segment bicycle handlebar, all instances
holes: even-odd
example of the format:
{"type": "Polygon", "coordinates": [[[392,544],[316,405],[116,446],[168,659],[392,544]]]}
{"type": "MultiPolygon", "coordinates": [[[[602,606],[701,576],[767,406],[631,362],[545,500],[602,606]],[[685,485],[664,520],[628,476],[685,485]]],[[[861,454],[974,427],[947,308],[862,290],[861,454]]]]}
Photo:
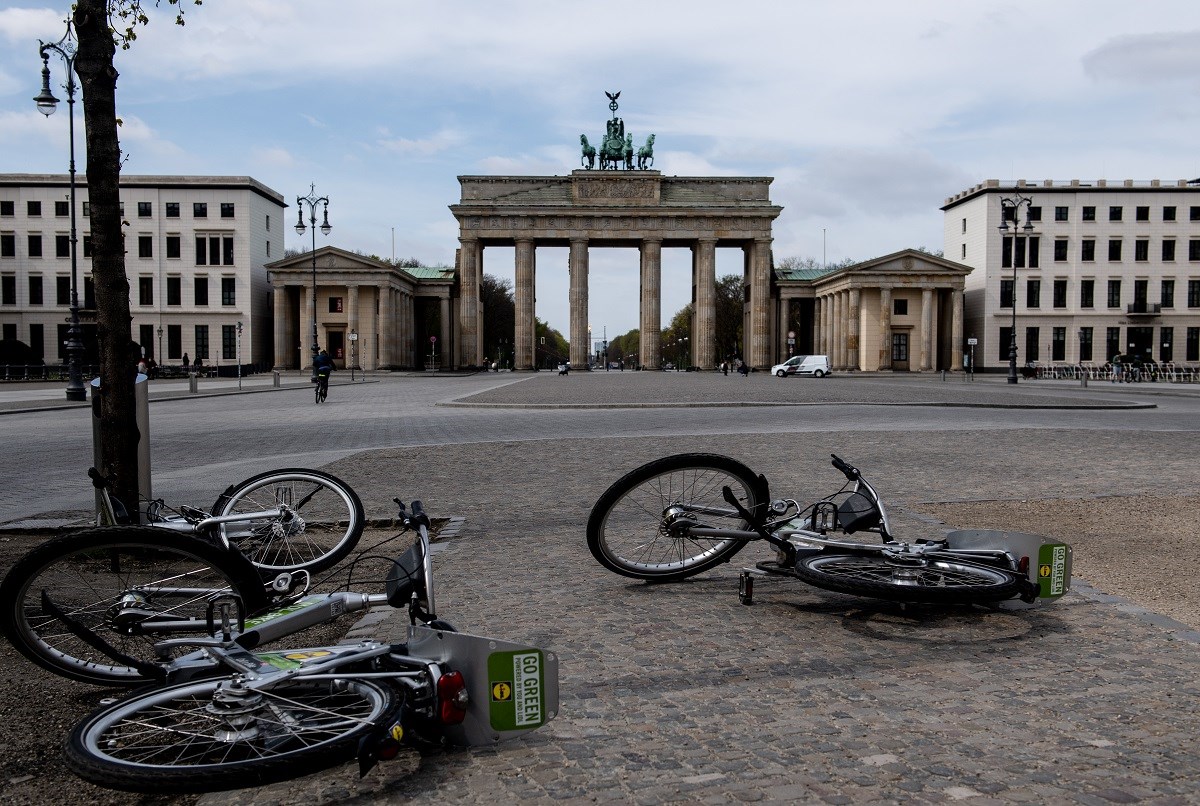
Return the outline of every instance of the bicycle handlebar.
{"type": "Polygon", "coordinates": [[[849,481],[856,481],[861,478],[861,474],[859,470],[843,460],[835,454],[831,454],[832,460],[832,465],[846,476],[849,481]]]}

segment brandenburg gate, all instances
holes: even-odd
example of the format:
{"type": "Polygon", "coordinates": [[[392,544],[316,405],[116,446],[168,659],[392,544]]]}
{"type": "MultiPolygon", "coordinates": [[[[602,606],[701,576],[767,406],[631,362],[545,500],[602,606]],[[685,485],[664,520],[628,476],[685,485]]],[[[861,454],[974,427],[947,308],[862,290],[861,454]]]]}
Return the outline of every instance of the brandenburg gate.
{"type": "Polygon", "coordinates": [[[486,246],[515,246],[515,302],[514,367],[519,370],[534,368],[536,247],[569,246],[570,360],[574,366],[587,367],[590,348],[587,340],[589,250],[593,247],[637,247],[640,254],[640,364],[649,370],[660,367],[661,293],[661,249],[684,246],[692,250],[692,300],[695,312],[690,336],[695,365],[709,370],[725,357],[714,354],[716,248],[742,248],[747,291],[744,358],[752,367],[770,366],[771,260],[772,223],[782,209],[769,201],[770,177],[668,177],[655,170],[579,170],[566,176],[531,177],[461,176],[462,201],[449,207],[460,225],[459,365],[482,363],[482,318],[479,295],[486,246]]]}

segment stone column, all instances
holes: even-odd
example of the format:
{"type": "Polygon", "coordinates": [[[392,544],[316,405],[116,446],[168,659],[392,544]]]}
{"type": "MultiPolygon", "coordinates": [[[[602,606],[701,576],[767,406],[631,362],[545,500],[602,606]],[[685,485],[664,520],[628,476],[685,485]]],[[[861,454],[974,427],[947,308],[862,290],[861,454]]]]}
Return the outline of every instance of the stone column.
{"type": "Polygon", "coordinates": [[[749,364],[756,368],[769,368],[769,341],[770,246],[771,238],[758,238],[751,244],[751,290],[750,299],[751,307],[749,343],[750,349],[749,364]]]}
{"type": "MultiPolygon", "coordinates": [[[[440,330],[437,354],[438,354],[440,368],[450,367],[452,361],[451,346],[451,323],[450,300],[447,296],[440,299],[440,330]]],[[[482,355],[477,355],[474,363],[478,364],[482,359],[482,355]]]]}
{"type": "Polygon", "coordinates": [[[397,361],[394,355],[394,349],[398,324],[395,308],[395,290],[390,286],[386,284],[379,288],[379,311],[376,337],[378,342],[379,367],[391,369],[397,361]]]}
{"type": "Polygon", "coordinates": [[[289,321],[287,286],[278,285],[273,288],[273,314],[274,318],[273,329],[274,348],[273,369],[280,370],[288,368],[288,353],[291,345],[287,335],[289,321]]]}
{"type": "Polygon", "coordinates": [[[859,342],[860,338],[860,312],[861,292],[859,288],[853,287],[848,291],[849,311],[848,315],[847,354],[848,369],[860,371],[863,369],[860,358],[859,342]]]}
{"type": "Polygon", "coordinates": [[[515,251],[515,301],[514,370],[532,370],[534,366],[536,332],[535,321],[535,245],[532,239],[517,239],[515,251]]]}
{"type": "Polygon", "coordinates": [[[952,308],[951,317],[951,371],[959,371],[963,370],[963,356],[965,345],[963,334],[964,323],[963,318],[964,314],[963,305],[963,291],[959,289],[952,289],[950,295],[952,308]]]}
{"type": "Polygon", "coordinates": [[[933,313],[932,290],[926,287],[922,292],[920,348],[920,369],[923,371],[932,369],[932,319],[933,313]]]}
{"type": "Polygon", "coordinates": [[[398,335],[398,353],[400,361],[404,366],[415,367],[417,363],[418,351],[425,352],[426,348],[422,345],[417,345],[415,341],[415,297],[406,291],[397,290],[397,302],[401,312],[402,325],[398,335]]]}
{"type": "Polygon", "coordinates": [[[831,361],[838,370],[845,370],[844,351],[844,319],[845,313],[844,292],[839,291],[834,293],[833,340],[831,361]]]}
{"type": "Polygon", "coordinates": [[[641,279],[639,341],[639,365],[646,369],[660,369],[661,362],[661,240],[649,239],[642,242],[640,248],[640,273],[641,279]]]}
{"type": "Polygon", "coordinates": [[[310,285],[301,286],[301,302],[304,312],[301,323],[302,334],[298,340],[298,366],[303,369],[312,366],[312,337],[315,312],[314,296],[310,285]]]}
{"type": "Polygon", "coordinates": [[[362,362],[361,349],[361,344],[356,344],[350,340],[351,334],[359,334],[358,342],[362,341],[359,310],[359,289],[357,285],[347,284],[347,330],[346,339],[347,351],[345,357],[345,366],[350,367],[353,361],[362,362]]]}
{"type": "Polygon", "coordinates": [[[691,337],[694,348],[693,357],[696,366],[704,370],[712,369],[716,366],[715,349],[715,317],[716,295],[715,238],[701,238],[693,248],[695,257],[694,266],[694,281],[696,288],[696,305],[691,337]]]}
{"type": "Polygon", "coordinates": [[[570,285],[569,290],[569,316],[570,322],[569,345],[569,358],[572,368],[583,371],[587,368],[591,348],[588,342],[588,243],[586,239],[576,238],[570,241],[569,262],[570,285]]]}
{"type": "Polygon", "coordinates": [[[890,287],[880,287],[880,333],[879,356],[879,370],[892,370],[892,333],[891,329],[892,299],[890,287]]]}
{"type": "MultiPolygon", "coordinates": [[[[478,279],[478,271],[481,258],[481,247],[477,238],[469,237],[460,237],[460,263],[459,270],[461,295],[460,299],[459,322],[460,336],[458,345],[459,365],[479,365],[482,360],[479,325],[480,307],[478,279]]],[[[443,332],[448,328],[448,311],[443,306],[443,332]]],[[[444,364],[442,368],[447,368],[449,364],[444,364]]]]}

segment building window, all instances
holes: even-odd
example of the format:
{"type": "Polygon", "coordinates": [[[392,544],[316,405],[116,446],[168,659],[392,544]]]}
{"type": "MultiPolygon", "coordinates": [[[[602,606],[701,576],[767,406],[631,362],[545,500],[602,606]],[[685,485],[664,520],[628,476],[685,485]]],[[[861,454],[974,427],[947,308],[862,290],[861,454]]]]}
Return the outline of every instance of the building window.
{"type": "Polygon", "coordinates": [[[27,217],[40,217],[42,213],[41,201],[29,200],[27,203],[27,217]]]}
{"type": "Polygon", "coordinates": [[[234,265],[233,236],[204,236],[198,235],[195,240],[196,248],[196,265],[234,265]]]}
{"type": "Polygon", "coordinates": [[[236,278],[230,277],[221,277],[221,302],[222,306],[236,306],[236,278]]]}
{"type": "Polygon", "coordinates": [[[1095,260],[1095,240],[1091,239],[1086,239],[1081,242],[1081,260],[1090,262],[1095,260]]]}
{"type": "Polygon", "coordinates": [[[1041,222],[1041,206],[1030,206],[1028,209],[1028,220],[1031,221],[1041,222]]]}
{"type": "Polygon", "coordinates": [[[1107,308],[1119,308],[1121,305],[1120,296],[1121,298],[1121,280],[1117,279],[1109,279],[1107,286],[1107,308]]]}
{"type": "Polygon", "coordinates": [[[967,220],[965,217],[961,219],[961,233],[965,234],[967,231],[967,220]]]}
{"type": "Polygon", "coordinates": [[[234,265],[234,242],[232,237],[227,236],[222,238],[222,247],[223,265],[231,266],[234,265]]]}
{"type": "Polygon", "coordinates": [[[1135,261],[1139,261],[1143,262],[1148,260],[1149,242],[1147,239],[1137,239],[1135,242],[1135,261]]]}
{"type": "Polygon", "coordinates": [[[1108,261],[1121,261],[1122,241],[1118,239],[1110,239],[1108,242],[1108,261]]]}
{"type": "Polygon", "coordinates": [[[1188,308],[1200,308],[1200,280],[1188,280],[1187,303],[1188,308]]]}
{"type": "Polygon", "coordinates": [[[140,201],[137,204],[138,217],[152,217],[152,203],[140,201]]]}
{"type": "Polygon", "coordinates": [[[220,218],[235,218],[235,207],[234,203],[220,203],[220,218]]]}
{"type": "Polygon", "coordinates": [[[1109,211],[1109,216],[1108,220],[1111,222],[1117,222],[1122,221],[1122,206],[1110,206],[1109,211]]]}
{"type": "Polygon", "coordinates": [[[1176,207],[1172,206],[1164,206],[1162,212],[1162,221],[1176,221],[1176,207]]]}
{"type": "Polygon", "coordinates": [[[90,310],[94,310],[96,306],[95,301],[95,285],[92,277],[89,275],[84,277],[84,286],[83,284],[84,298],[83,307],[90,310]]]}
{"type": "Polygon", "coordinates": [[[86,200],[82,202],[82,217],[90,217],[90,201],[86,200]]]}
{"type": "Polygon", "coordinates": [[[1174,295],[1175,283],[1174,279],[1163,279],[1161,282],[1161,288],[1160,305],[1164,308],[1174,308],[1174,295]]]}
{"type": "Polygon", "coordinates": [[[182,302],[181,297],[181,278],[178,276],[169,276],[166,280],[166,302],[168,306],[180,306],[182,302]]]}
{"type": "Polygon", "coordinates": [[[268,233],[271,229],[271,217],[268,213],[265,217],[265,228],[268,233]]]}
{"type": "Polygon", "coordinates": [[[1040,356],[1039,349],[1040,327],[1026,327],[1025,359],[1026,363],[1031,362],[1036,362],[1040,356]]]}
{"type": "Polygon", "coordinates": [[[1170,262],[1175,260],[1175,240],[1164,240],[1162,243],[1161,253],[1163,261],[1170,262]]]}
{"type": "Polygon", "coordinates": [[[15,258],[15,233],[0,233],[0,257],[9,258],[15,258]]]}
{"type": "Polygon", "coordinates": [[[199,266],[203,265],[207,265],[207,238],[202,236],[195,237],[195,264],[199,266]]]}
{"type": "Polygon", "coordinates": [[[1189,209],[1189,217],[1191,221],[1200,221],[1200,206],[1191,206],[1189,209]]]}
{"type": "Polygon", "coordinates": [[[83,235],[83,257],[88,258],[92,257],[91,240],[91,235],[83,235]]]}
{"type": "Polygon", "coordinates": [[[169,259],[179,259],[181,256],[181,237],[178,235],[168,235],[166,238],[166,257],[169,259]]]}
{"type": "Polygon", "coordinates": [[[893,316],[906,316],[908,312],[908,300],[901,298],[893,298],[893,316]]]}
{"type": "Polygon", "coordinates": [[[1053,282],[1053,308],[1065,308],[1067,305],[1067,279],[1055,279],[1053,282]]]}
{"type": "Polygon", "coordinates": [[[138,293],[139,305],[146,306],[150,306],[154,304],[153,286],[153,277],[139,277],[138,284],[138,293]]]}
{"type": "Polygon", "coordinates": [[[1093,357],[1093,327],[1082,327],[1079,332],[1080,346],[1080,361],[1091,361],[1093,357]]]}
{"type": "Polygon", "coordinates": [[[1090,308],[1094,307],[1094,279],[1082,279],[1080,285],[1080,308],[1090,308]]]}
{"type": "Polygon", "coordinates": [[[153,258],[153,236],[143,235],[145,236],[138,236],[138,250],[139,258],[153,258]]]}
{"type": "Polygon", "coordinates": [[[36,361],[44,360],[45,356],[44,339],[44,332],[42,324],[30,324],[29,329],[29,341],[31,357],[36,361]]]}
{"type": "Polygon", "coordinates": [[[0,304],[7,305],[16,305],[16,278],[15,274],[8,274],[0,277],[0,304]]]}
{"type": "Polygon", "coordinates": [[[165,216],[168,218],[180,218],[180,204],[177,202],[167,202],[165,205],[165,216]]]}
{"type": "Polygon", "coordinates": [[[61,258],[70,258],[70,239],[68,235],[59,234],[55,236],[55,247],[56,257],[61,258]]]}
{"type": "Polygon", "coordinates": [[[193,205],[193,218],[207,218],[207,203],[199,202],[195,202],[193,205]]]}
{"type": "Polygon", "coordinates": [[[208,278],[205,276],[197,276],[194,280],[194,297],[196,306],[206,306],[209,304],[208,299],[208,278]]]}
{"type": "Polygon", "coordinates": [[[209,329],[207,325],[197,325],[195,328],[195,358],[209,359],[209,329]]]}
{"type": "Polygon", "coordinates": [[[1200,327],[1188,327],[1186,331],[1186,349],[1185,360],[1192,362],[1200,361],[1200,327]]]}
{"type": "Polygon", "coordinates": [[[1040,308],[1040,279],[1029,279],[1027,282],[1027,307],[1033,309],[1040,308]]]}
{"type": "Polygon", "coordinates": [[[29,304],[39,306],[43,305],[43,278],[39,275],[32,275],[28,277],[29,304]]]}
{"type": "MultiPolygon", "coordinates": [[[[271,257],[271,243],[269,240],[265,242],[265,252],[267,257],[271,257]]],[[[966,257],[966,248],[965,243],[962,248],[963,254],[962,256],[964,260],[966,257]]]]}
{"type": "Polygon", "coordinates": [[[332,296],[328,298],[328,312],[333,313],[343,313],[343,298],[339,296],[336,297],[332,296]]]}
{"type": "Polygon", "coordinates": [[[1065,222],[1069,220],[1068,211],[1068,206],[1055,206],[1055,221],[1060,222],[1065,222]]]}
{"type": "Polygon", "coordinates": [[[1001,361],[1006,361],[1009,359],[1012,346],[1012,327],[1002,327],[999,329],[997,358],[1001,361]]]}
{"type": "Polygon", "coordinates": [[[1173,327],[1162,327],[1160,330],[1160,345],[1159,360],[1165,362],[1173,360],[1173,327]]]}
{"type": "Polygon", "coordinates": [[[1066,327],[1052,327],[1052,348],[1051,361],[1065,361],[1066,327]]]}
{"type": "Polygon", "coordinates": [[[70,306],[70,276],[56,276],[56,304],[60,306],[70,306]]]}
{"type": "Polygon", "coordinates": [[[1085,206],[1082,208],[1081,219],[1086,222],[1095,221],[1096,219],[1096,208],[1093,206],[1085,206]]]}
{"type": "Polygon", "coordinates": [[[167,325],[167,359],[180,360],[182,355],[182,326],[178,325],[167,325]]]}
{"type": "Polygon", "coordinates": [[[1013,280],[1007,279],[1002,279],[1000,286],[1000,308],[1013,308],[1014,292],[1013,280]]]}
{"type": "Polygon", "coordinates": [[[1121,352],[1120,327],[1108,327],[1106,330],[1106,351],[1105,355],[1109,361],[1121,352]]]}
{"type": "Polygon", "coordinates": [[[68,201],[55,201],[55,213],[56,217],[68,217],[70,214],[70,206],[68,201]]]}
{"type": "Polygon", "coordinates": [[[0,217],[11,217],[15,216],[15,202],[12,200],[0,200],[0,217]]]}
{"type": "Polygon", "coordinates": [[[1134,281],[1134,304],[1136,310],[1145,311],[1147,307],[1148,295],[1148,280],[1142,279],[1138,279],[1134,281]]]}
{"type": "Polygon", "coordinates": [[[1200,261],[1200,240],[1194,239],[1189,239],[1189,261],[1200,261]]]}
{"type": "Polygon", "coordinates": [[[38,257],[42,257],[42,236],[39,234],[29,234],[27,237],[28,257],[33,258],[38,257]]]}
{"type": "Polygon", "coordinates": [[[1066,261],[1068,258],[1068,241],[1064,239],[1056,239],[1054,243],[1054,260],[1057,262],[1066,261]]]}
{"type": "Polygon", "coordinates": [[[1149,206],[1137,206],[1135,209],[1135,219],[1140,222],[1145,221],[1149,221],[1150,216],[1149,211],[1150,210],[1149,206]]]}
{"type": "Polygon", "coordinates": [[[237,356],[236,351],[236,326],[232,325],[222,325],[222,358],[226,360],[236,360],[237,356]]]}

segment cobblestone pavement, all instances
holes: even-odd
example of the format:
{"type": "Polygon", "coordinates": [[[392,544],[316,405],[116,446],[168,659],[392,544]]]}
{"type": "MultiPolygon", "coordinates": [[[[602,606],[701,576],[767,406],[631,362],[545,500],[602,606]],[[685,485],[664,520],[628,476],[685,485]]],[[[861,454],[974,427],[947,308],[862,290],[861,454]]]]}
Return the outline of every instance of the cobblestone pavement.
{"type": "MultiPolygon", "coordinates": [[[[939,529],[926,514],[941,502],[1012,503],[1027,500],[1129,498],[1198,488],[1196,398],[1189,390],[1079,389],[989,382],[975,393],[1073,401],[1086,394],[1115,403],[1155,403],[1157,409],[1087,410],[1087,401],[1068,409],[885,408],[844,404],[797,409],[697,408],[676,413],[427,408],[469,394],[483,394],[475,403],[529,403],[552,394],[554,402],[682,402],[704,394],[686,375],[615,381],[598,374],[493,379],[485,390],[475,378],[405,409],[423,439],[389,441],[383,394],[407,394],[402,383],[383,382],[319,414],[328,419],[352,411],[377,439],[346,448],[326,466],[357,489],[370,514],[387,510],[392,496],[423,499],[432,515],[462,516],[466,524],[435,558],[440,613],[467,632],[541,644],[561,658],[562,711],[547,727],[497,748],[411,754],[382,766],[360,782],[352,765],[275,786],[201,798],[205,804],[382,803],[406,799],[452,803],[570,802],[1055,803],[1192,803],[1200,799],[1200,635],[1088,584],[1087,529],[1076,542],[1076,588],[1058,604],[1029,610],[904,609],[819,591],[788,580],[760,580],[752,608],[737,601],[737,570],[767,555],[752,545],[731,564],[679,584],[649,586],[607,573],[589,555],[582,530],[592,503],[613,480],[639,464],[678,451],[709,451],[731,455],[768,476],[774,492],[809,501],[841,485],[827,458],[833,451],[862,467],[893,507],[898,533],[912,537],[939,529]],[[616,383],[643,386],[638,401],[616,383]]],[[[867,402],[928,402],[941,381],[896,382],[854,379],[867,402]]],[[[709,384],[788,384],[795,394],[834,389],[838,379],[709,378],[709,384]]],[[[206,429],[219,417],[199,400],[181,412],[206,429]]],[[[369,630],[388,640],[403,633],[402,618],[375,620],[369,630]]],[[[280,414],[308,427],[312,405],[280,414]]],[[[1162,586],[1176,585],[1169,554],[1162,557],[1162,586]]],[[[1137,552],[1155,553],[1154,535],[1138,535],[1137,552]]]]}

